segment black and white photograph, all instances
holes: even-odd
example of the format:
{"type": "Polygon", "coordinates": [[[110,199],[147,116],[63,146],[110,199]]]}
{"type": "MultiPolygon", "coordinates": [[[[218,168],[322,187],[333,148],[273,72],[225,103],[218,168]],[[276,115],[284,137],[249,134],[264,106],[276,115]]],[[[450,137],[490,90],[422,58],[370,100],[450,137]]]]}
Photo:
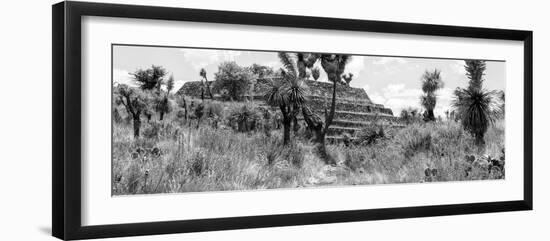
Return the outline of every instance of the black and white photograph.
{"type": "Polygon", "coordinates": [[[467,240],[548,240],[548,221],[550,217],[547,146],[549,135],[550,71],[546,71],[550,46],[550,21],[543,1],[453,1],[419,0],[361,1],[345,0],[325,2],[312,0],[244,1],[202,0],[176,1],[140,0],[29,0],[6,2],[2,9],[2,56],[4,60],[2,105],[2,195],[0,240],[118,240],[203,241],[378,240],[462,241],[467,240]]]}
{"type": "Polygon", "coordinates": [[[345,53],[323,53],[292,51],[221,49],[193,47],[111,44],[112,61],[111,196],[146,194],[235,191],[363,185],[400,184],[428,185],[433,182],[447,182],[500,181],[506,179],[505,114],[506,60],[435,58],[416,56],[388,56],[345,53]]]}

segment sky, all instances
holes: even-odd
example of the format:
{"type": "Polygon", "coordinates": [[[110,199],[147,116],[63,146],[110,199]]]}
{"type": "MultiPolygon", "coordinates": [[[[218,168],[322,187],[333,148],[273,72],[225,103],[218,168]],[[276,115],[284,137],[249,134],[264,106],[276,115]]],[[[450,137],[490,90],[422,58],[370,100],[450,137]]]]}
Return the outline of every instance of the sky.
{"type": "MultiPolygon", "coordinates": [[[[364,89],[374,103],[381,104],[392,109],[394,115],[398,115],[402,109],[409,107],[421,109],[420,100],[421,92],[421,76],[426,70],[431,71],[437,69],[441,71],[441,77],[445,86],[437,92],[437,102],[435,110],[435,115],[445,116],[444,112],[449,109],[453,98],[452,93],[455,88],[467,86],[468,80],[465,73],[463,60],[424,58],[368,56],[361,56],[353,55],[351,62],[345,67],[345,73],[353,73],[354,77],[350,84],[351,86],[364,89]]],[[[224,50],[138,46],[125,46],[115,45],[113,49],[113,81],[119,83],[126,83],[132,85],[133,82],[129,73],[139,69],[145,69],[153,65],[163,66],[175,79],[175,90],[179,89],[186,81],[196,81],[201,79],[199,72],[201,68],[205,68],[208,80],[213,80],[219,64],[225,61],[234,61],[241,66],[249,66],[255,63],[279,69],[281,65],[277,56],[277,52],[224,50]]],[[[505,90],[506,75],[505,70],[506,62],[492,61],[487,61],[487,68],[485,75],[484,88],[491,90],[505,90]]],[[[327,81],[327,78],[318,61],[316,65],[320,68],[321,76],[319,81],[327,81]]]]}

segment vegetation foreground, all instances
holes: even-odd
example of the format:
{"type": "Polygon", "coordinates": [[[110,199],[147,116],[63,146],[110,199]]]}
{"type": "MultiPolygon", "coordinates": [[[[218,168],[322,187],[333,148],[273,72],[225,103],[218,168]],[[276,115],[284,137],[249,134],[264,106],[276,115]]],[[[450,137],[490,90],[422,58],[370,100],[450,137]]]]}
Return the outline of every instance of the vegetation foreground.
{"type": "Polygon", "coordinates": [[[326,165],[315,151],[315,144],[312,137],[302,129],[295,133],[289,145],[282,145],[282,131],[272,126],[274,115],[262,115],[266,111],[256,102],[230,102],[206,101],[203,119],[185,119],[181,110],[166,114],[162,122],[152,120],[142,124],[142,136],[134,138],[131,117],[116,113],[113,129],[112,195],[163,193],[290,188],[331,185],[351,185],[495,179],[504,178],[504,167],[493,163],[504,162],[504,120],[499,120],[488,128],[484,137],[487,144],[482,149],[475,145],[475,138],[461,127],[460,123],[453,120],[428,122],[414,122],[396,129],[376,122],[356,138],[351,146],[347,141],[326,145],[327,152],[336,164],[326,165]],[[236,118],[244,113],[255,117],[244,120],[236,118]],[[377,133],[376,138],[364,133],[377,133]]]}

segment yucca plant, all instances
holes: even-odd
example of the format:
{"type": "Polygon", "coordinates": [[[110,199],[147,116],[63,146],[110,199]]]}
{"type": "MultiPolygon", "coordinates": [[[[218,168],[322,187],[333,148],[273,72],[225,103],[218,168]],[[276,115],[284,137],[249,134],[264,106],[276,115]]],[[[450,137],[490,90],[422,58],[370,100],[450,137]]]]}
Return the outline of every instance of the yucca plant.
{"type": "MultiPolygon", "coordinates": [[[[205,69],[203,68],[202,67],[199,73],[199,77],[200,75],[205,81],[206,87],[206,91],[210,98],[211,99],[213,99],[213,96],[211,88],[211,84],[208,80],[207,77],[207,73],[205,69]]],[[[202,96],[204,95],[203,93],[202,96]]]]}
{"type": "Polygon", "coordinates": [[[465,65],[466,75],[469,79],[469,84],[467,88],[457,88],[454,93],[455,97],[452,104],[456,111],[456,118],[461,121],[463,128],[472,134],[475,140],[475,144],[479,147],[483,147],[485,143],[484,138],[485,134],[490,126],[499,118],[503,116],[504,112],[503,105],[499,105],[499,92],[485,90],[482,85],[484,80],[483,78],[486,67],[485,61],[479,60],[465,60],[465,65]]]}
{"type": "Polygon", "coordinates": [[[264,99],[268,104],[279,108],[283,117],[283,145],[286,145],[290,143],[290,130],[292,121],[295,120],[295,127],[297,123],[296,115],[297,116],[300,109],[305,102],[306,94],[306,86],[301,78],[299,77],[297,67],[291,56],[288,53],[280,52],[278,56],[285,69],[281,69],[281,78],[277,79],[272,79],[272,81],[268,82],[268,89],[264,95],[264,99]]]}
{"type": "Polygon", "coordinates": [[[443,82],[441,79],[441,72],[436,69],[432,72],[426,71],[425,72],[422,77],[422,90],[425,94],[421,96],[421,105],[426,109],[426,113],[425,117],[426,121],[435,121],[434,109],[436,105],[437,101],[437,97],[436,93],[439,89],[443,87],[443,82]]]}
{"type": "Polygon", "coordinates": [[[466,71],[466,74],[469,79],[469,88],[479,89],[483,88],[482,87],[484,72],[486,69],[486,65],[485,61],[479,60],[465,60],[465,65],[464,67],[466,71]]]}
{"type": "Polygon", "coordinates": [[[498,117],[498,113],[496,103],[494,100],[497,95],[497,91],[488,91],[483,89],[473,88],[457,88],[454,93],[455,97],[452,104],[457,111],[458,116],[464,128],[474,136],[476,146],[484,146],[484,136],[490,125],[493,124],[498,117]]]}

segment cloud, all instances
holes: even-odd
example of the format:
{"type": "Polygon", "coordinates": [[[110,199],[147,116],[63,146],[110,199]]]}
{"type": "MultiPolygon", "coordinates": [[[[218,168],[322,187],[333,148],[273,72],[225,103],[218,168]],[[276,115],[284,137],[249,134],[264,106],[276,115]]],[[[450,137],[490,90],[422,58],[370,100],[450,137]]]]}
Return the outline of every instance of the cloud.
{"type": "Polygon", "coordinates": [[[420,108],[419,99],[423,92],[419,89],[411,88],[405,88],[405,84],[390,84],[383,88],[381,93],[375,92],[370,95],[371,99],[374,103],[381,104],[392,109],[395,113],[399,113],[403,109],[410,107],[420,108]]]}
{"type": "Polygon", "coordinates": [[[176,91],[180,89],[187,81],[183,80],[175,80],[174,83],[174,90],[176,91]]]}
{"type": "Polygon", "coordinates": [[[362,87],[367,93],[369,92],[371,88],[370,85],[367,84],[362,87]]]}
{"type": "Polygon", "coordinates": [[[216,64],[220,62],[227,61],[234,61],[236,57],[240,56],[242,53],[242,51],[220,50],[196,49],[180,49],[181,52],[183,52],[185,60],[196,70],[203,68],[211,64],[216,64]]]}
{"type": "MultiPolygon", "coordinates": [[[[390,84],[382,89],[381,93],[377,92],[370,94],[370,98],[374,103],[381,104],[388,108],[391,108],[395,115],[397,115],[404,109],[411,107],[421,109],[423,109],[420,103],[420,98],[423,94],[422,89],[410,88],[406,88],[405,84],[390,84]]],[[[437,103],[434,112],[435,115],[445,117],[445,112],[451,108],[451,104],[453,97],[453,90],[449,88],[442,88],[437,93],[437,103]]]]}
{"type": "Polygon", "coordinates": [[[465,75],[466,74],[465,67],[464,69],[465,62],[462,60],[454,60],[451,65],[451,69],[456,73],[461,75],[465,75]]]}
{"type": "Polygon", "coordinates": [[[363,56],[353,56],[350,62],[346,65],[345,69],[345,73],[352,73],[354,77],[354,79],[358,78],[361,71],[363,71],[365,68],[365,57],[363,56]]]}
{"type": "Polygon", "coordinates": [[[378,57],[373,60],[373,64],[378,65],[397,64],[405,64],[408,62],[405,58],[397,57],[378,57]]]}
{"type": "Polygon", "coordinates": [[[271,67],[275,71],[276,71],[283,67],[282,66],[281,62],[277,60],[273,60],[271,61],[267,61],[259,64],[261,64],[262,65],[271,67]]]}
{"type": "Polygon", "coordinates": [[[451,104],[453,99],[454,94],[454,90],[450,88],[441,88],[437,93],[437,102],[436,106],[434,110],[435,115],[437,116],[439,115],[445,118],[445,111],[452,109],[451,104]]]}
{"type": "Polygon", "coordinates": [[[117,68],[113,69],[113,81],[114,83],[125,84],[132,86],[136,85],[133,83],[131,75],[130,76],[129,71],[121,69],[115,69],[117,68]]]}

